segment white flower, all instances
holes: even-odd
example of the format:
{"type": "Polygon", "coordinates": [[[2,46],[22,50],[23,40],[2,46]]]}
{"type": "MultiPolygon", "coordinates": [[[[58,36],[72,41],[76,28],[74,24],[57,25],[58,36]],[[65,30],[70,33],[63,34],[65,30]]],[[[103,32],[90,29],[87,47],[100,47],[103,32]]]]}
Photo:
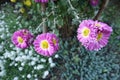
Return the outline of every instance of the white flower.
{"type": "Polygon", "coordinates": [[[29,74],[28,73],[27,78],[31,78],[31,74],[29,74]]]}
{"type": "Polygon", "coordinates": [[[0,34],[2,32],[4,32],[5,28],[1,28],[0,30],[0,34]]]}
{"type": "Polygon", "coordinates": [[[9,52],[7,51],[3,54],[5,58],[8,58],[9,56],[9,52]]]}
{"type": "Polygon", "coordinates": [[[37,78],[34,80],[39,80],[37,78]]]}
{"type": "Polygon", "coordinates": [[[31,57],[32,60],[35,61],[39,61],[39,59],[35,57],[31,57]]]}
{"type": "Polygon", "coordinates": [[[16,60],[17,62],[22,60],[20,56],[19,56],[15,58],[15,62],[16,60]]]}
{"type": "Polygon", "coordinates": [[[15,63],[14,66],[17,66],[19,64],[15,63]]]}
{"type": "Polygon", "coordinates": [[[26,61],[30,59],[30,58],[29,54],[28,56],[26,55],[22,55],[21,58],[21,62],[24,61],[26,61]]]}
{"type": "Polygon", "coordinates": [[[35,74],[34,77],[37,77],[37,74],[35,74]]]}
{"type": "Polygon", "coordinates": [[[2,38],[0,39],[5,39],[6,38],[6,34],[3,33],[0,37],[2,38]]]}
{"type": "Polygon", "coordinates": [[[12,80],[19,80],[19,78],[18,77],[14,77],[14,79],[12,80]]]}
{"type": "Polygon", "coordinates": [[[11,51],[11,55],[12,53],[14,56],[15,52],[16,51],[11,51]]]}
{"type": "Polygon", "coordinates": [[[4,76],[6,73],[5,68],[4,70],[4,65],[2,60],[0,60],[0,76],[4,76]]]}
{"type": "Polygon", "coordinates": [[[37,68],[35,65],[34,67],[35,71],[37,68]]]}
{"type": "Polygon", "coordinates": [[[0,18],[3,19],[5,18],[5,15],[2,15],[0,18]]]}
{"type": "Polygon", "coordinates": [[[43,66],[45,65],[38,65],[37,68],[37,70],[39,70],[45,67],[43,66]]]}
{"type": "Polygon", "coordinates": [[[53,61],[51,57],[48,59],[49,63],[52,63],[53,61]]]}
{"type": "Polygon", "coordinates": [[[56,53],[55,58],[58,58],[60,56],[57,54],[56,53]]]}
{"type": "Polygon", "coordinates": [[[33,54],[33,53],[30,49],[29,54],[31,57],[33,54]]]}
{"type": "Polygon", "coordinates": [[[22,78],[25,78],[25,75],[22,75],[22,78]]]}
{"type": "Polygon", "coordinates": [[[0,59],[4,59],[4,57],[2,56],[0,56],[0,59]]]}
{"type": "Polygon", "coordinates": [[[15,46],[12,44],[10,44],[11,49],[13,47],[15,46]]]}
{"type": "Polygon", "coordinates": [[[50,63],[50,67],[53,68],[51,67],[55,67],[55,63],[50,63]]]}
{"type": "Polygon", "coordinates": [[[14,60],[15,59],[15,55],[16,55],[15,51],[10,51],[12,52],[5,50],[7,51],[3,54],[5,58],[10,58],[8,59],[14,60]]]}
{"type": "Polygon", "coordinates": [[[23,70],[23,67],[20,67],[18,68],[20,72],[21,71],[23,70]]]}
{"type": "Polygon", "coordinates": [[[8,37],[9,37],[12,35],[10,34],[5,35],[8,37]]]}
{"type": "Polygon", "coordinates": [[[25,53],[28,54],[29,50],[27,49],[25,49],[25,53]]]}
{"type": "Polygon", "coordinates": [[[26,60],[27,58],[26,54],[25,56],[24,54],[22,57],[23,60],[26,60]]]}
{"type": "Polygon", "coordinates": [[[16,47],[15,46],[16,53],[20,53],[21,51],[21,49],[16,47]]]}
{"type": "Polygon", "coordinates": [[[42,78],[46,78],[49,73],[49,71],[45,71],[42,77],[42,78]]]}
{"type": "Polygon", "coordinates": [[[4,69],[0,71],[0,76],[5,76],[6,72],[4,69]]]}
{"type": "Polygon", "coordinates": [[[4,51],[3,50],[3,46],[1,44],[0,46],[0,52],[4,51]]]}
{"type": "Polygon", "coordinates": [[[42,62],[46,62],[46,59],[42,58],[41,59],[40,61],[42,62]]]}
{"type": "Polygon", "coordinates": [[[21,66],[24,66],[26,64],[23,62],[22,61],[21,66]]]}
{"type": "Polygon", "coordinates": [[[35,65],[35,61],[31,61],[31,64],[32,66],[35,65]]]}
{"type": "Polygon", "coordinates": [[[9,55],[9,58],[12,60],[14,60],[16,55],[15,51],[11,51],[9,55]]]}
{"type": "Polygon", "coordinates": [[[4,69],[3,61],[1,59],[0,61],[0,68],[3,69],[4,69]]]}
{"type": "Polygon", "coordinates": [[[3,41],[2,40],[1,45],[4,45],[7,44],[3,41]]]}
{"type": "Polygon", "coordinates": [[[15,62],[12,62],[8,65],[11,66],[15,64],[15,62]]]}
{"type": "Polygon", "coordinates": [[[5,24],[5,21],[1,21],[0,24],[2,26],[6,25],[5,24]]]}

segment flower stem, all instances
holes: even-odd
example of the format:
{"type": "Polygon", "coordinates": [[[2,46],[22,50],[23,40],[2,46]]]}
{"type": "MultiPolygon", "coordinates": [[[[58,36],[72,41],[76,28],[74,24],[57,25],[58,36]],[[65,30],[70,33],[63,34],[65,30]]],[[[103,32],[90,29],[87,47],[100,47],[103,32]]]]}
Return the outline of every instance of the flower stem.
{"type": "MultiPolygon", "coordinates": [[[[43,33],[46,33],[47,31],[46,20],[43,16],[42,22],[43,20],[43,33]]],[[[41,6],[42,13],[45,14],[46,8],[46,3],[42,3],[41,6]]]]}
{"type": "Polygon", "coordinates": [[[100,16],[108,4],[109,2],[109,0],[104,0],[98,12],[93,19],[94,20],[98,20],[100,16]]]}
{"type": "MultiPolygon", "coordinates": [[[[75,10],[77,9],[74,8],[70,0],[67,0],[70,7],[73,11],[73,13],[75,17],[75,18],[79,20],[79,17],[76,11],[75,13],[75,10]]],[[[79,22],[80,22],[81,21],[79,21],[79,22]]]]}

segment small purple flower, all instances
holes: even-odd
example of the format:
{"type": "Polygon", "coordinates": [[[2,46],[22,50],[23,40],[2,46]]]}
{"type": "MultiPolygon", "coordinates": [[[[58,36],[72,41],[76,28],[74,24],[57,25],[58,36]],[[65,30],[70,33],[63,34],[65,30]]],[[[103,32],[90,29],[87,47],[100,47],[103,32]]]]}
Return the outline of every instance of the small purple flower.
{"type": "Polygon", "coordinates": [[[90,4],[93,6],[97,6],[99,2],[99,0],[90,0],[90,4]]]}
{"type": "Polygon", "coordinates": [[[59,44],[58,46],[58,40],[55,34],[48,33],[45,33],[38,35],[34,41],[33,45],[34,44],[35,51],[40,54],[44,56],[48,56],[48,57],[53,55],[53,53],[54,55],[56,51],[57,51],[59,47],[58,48],[59,44]]]}
{"type": "Polygon", "coordinates": [[[26,29],[23,29],[19,30],[13,33],[13,35],[11,39],[14,45],[15,45],[20,48],[24,48],[22,49],[29,47],[33,40],[33,35],[26,29]]]}
{"type": "Polygon", "coordinates": [[[48,3],[49,0],[35,0],[35,2],[42,3],[48,3]]]}

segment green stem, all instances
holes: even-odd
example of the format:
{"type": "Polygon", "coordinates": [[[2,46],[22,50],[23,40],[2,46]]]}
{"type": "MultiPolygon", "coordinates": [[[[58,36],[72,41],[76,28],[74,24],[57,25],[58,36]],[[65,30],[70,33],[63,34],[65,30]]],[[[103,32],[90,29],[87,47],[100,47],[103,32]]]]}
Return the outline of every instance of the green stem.
{"type": "MultiPolygon", "coordinates": [[[[75,18],[79,20],[79,17],[76,11],[75,13],[75,10],[77,9],[74,8],[70,0],[67,0],[70,7],[73,11],[73,13],[75,17],[75,18]]],[[[79,22],[80,22],[81,21],[79,21],[79,22]]]]}
{"type": "Polygon", "coordinates": [[[93,20],[98,20],[100,16],[108,4],[109,2],[109,0],[104,0],[104,3],[103,1],[102,5],[99,10],[95,17],[94,16],[93,20]]]}
{"type": "MultiPolygon", "coordinates": [[[[42,22],[43,20],[43,33],[46,33],[47,31],[46,20],[43,16],[42,22]]],[[[45,14],[46,8],[46,4],[44,3],[41,4],[42,13],[45,14]]]]}

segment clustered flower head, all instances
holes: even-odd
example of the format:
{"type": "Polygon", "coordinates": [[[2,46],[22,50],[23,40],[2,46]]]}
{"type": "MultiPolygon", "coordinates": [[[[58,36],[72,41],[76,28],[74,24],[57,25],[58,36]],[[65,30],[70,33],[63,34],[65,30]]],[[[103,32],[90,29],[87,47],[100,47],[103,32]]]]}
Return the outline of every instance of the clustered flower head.
{"type": "Polygon", "coordinates": [[[35,0],[35,2],[42,3],[48,3],[49,0],[35,0]]]}
{"type": "Polygon", "coordinates": [[[33,38],[33,35],[26,29],[22,29],[20,30],[19,30],[15,32],[14,33],[11,39],[14,45],[15,45],[20,48],[24,48],[22,49],[29,47],[32,42],[33,38]]]}
{"type": "Polygon", "coordinates": [[[100,0],[90,0],[90,4],[93,6],[94,6],[98,5],[99,1],[100,0]]]}
{"type": "Polygon", "coordinates": [[[90,50],[94,50],[98,51],[99,50],[103,47],[107,45],[108,41],[109,38],[112,31],[112,28],[105,23],[97,21],[89,20],[83,20],[79,26],[78,30],[76,31],[78,32],[77,36],[78,40],[83,44],[81,45],[84,45],[86,49],[90,50]]]}
{"type": "Polygon", "coordinates": [[[34,47],[36,51],[37,52],[42,55],[44,56],[48,56],[48,57],[53,55],[59,48],[58,39],[55,34],[49,33],[45,33],[38,35],[34,41],[33,45],[34,43],[34,47]]]}

